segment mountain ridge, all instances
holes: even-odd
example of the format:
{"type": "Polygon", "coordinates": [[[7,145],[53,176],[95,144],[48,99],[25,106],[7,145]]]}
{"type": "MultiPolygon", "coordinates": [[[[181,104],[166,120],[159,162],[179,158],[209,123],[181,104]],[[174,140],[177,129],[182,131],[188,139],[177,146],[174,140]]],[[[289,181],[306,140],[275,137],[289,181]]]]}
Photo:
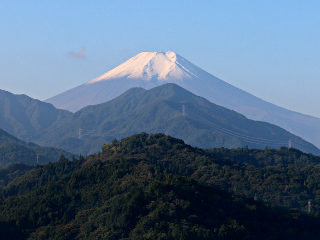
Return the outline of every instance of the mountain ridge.
{"type": "Polygon", "coordinates": [[[179,55],[172,52],[162,53],[153,52],[151,53],[145,52],[137,55],[115,68],[100,76],[86,83],[45,100],[58,108],[67,109],[74,112],[88,105],[93,105],[106,102],[117,97],[127,90],[133,87],[141,87],[148,89],[167,83],[175,83],[197,95],[201,96],[214,103],[235,111],[244,115],[248,118],[255,120],[268,122],[279,126],[289,131],[294,134],[302,137],[320,148],[320,119],[315,117],[288,110],[265,101],[253,95],[231,85],[203,70],[179,55]],[[161,66],[164,62],[159,62],[161,59],[170,66],[174,66],[179,69],[184,73],[182,78],[169,77],[161,78],[161,68],[153,65],[161,66]],[[129,66],[126,65],[136,61],[142,63],[139,69],[139,74],[133,74],[131,67],[136,65],[129,66]],[[128,75],[124,74],[117,75],[119,68],[123,73],[127,70],[122,68],[127,66],[128,75]],[[169,61],[166,55],[175,55],[175,61],[169,61]],[[138,60],[141,56],[143,60],[138,60]]]}
{"type": "MultiPolygon", "coordinates": [[[[155,133],[162,132],[182,139],[191,145],[204,148],[221,147],[235,148],[247,145],[251,148],[256,148],[289,146],[290,138],[292,142],[292,146],[306,152],[311,152],[316,155],[320,155],[320,150],[313,145],[272,124],[251,120],[234,111],[217,105],[202,97],[198,96],[176,84],[170,83],[148,90],[141,88],[132,88],[118,97],[108,102],[86,107],[75,113],[55,109],[52,105],[48,105],[56,118],[51,119],[48,127],[37,128],[29,128],[28,123],[34,121],[30,118],[36,116],[35,120],[40,122],[41,116],[34,114],[34,108],[27,106],[23,110],[24,115],[14,118],[15,121],[7,121],[10,127],[25,133],[23,140],[31,141],[43,146],[53,146],[74,153],[86,155],[100,151],[101,145],[115,138],[121,138],[141,132],[155,133]],[[18,122],[21,129],[16,127],[16,122],[18,122]]],[[[38,102],[31,99],[27,100],[33,106],[37,106],[38,102]]],[[[4,111],[0,109],[4,115],[0,118],[1,122],[7,119],[4,111]]],[[[17,98],[16,102],[20,104],[19,96],[10,95],[17,98]]],[[[10,116],[10,110],[5,113],[10,116]]],[[[12,103],[9,109],[13,109],[12,103]]]]}
{"type": "Polygon", "coordinates": [[[79,143],[79,147],[73,148],[75,144],[65,150],[79,153],[81,143],[86,142],[92,146],[92,142],[97,141],[98,146],[104,143],[102,141],[110,141],[114,138],[121,138],[144,131],[150,133],[162,132],[181,139],[194,146],[205,148],[218,147],[222,147],[235,148],[247,145],[253,148],[275,147],[288,146],[291,138],[293,146],[302,149],[307,152],[310,151],[317,155],[320,154],[319,149],[312,145],[305,145],[302,139],[272,124],[251,120],[236,112],[217,105],[184,89],[176,84],[169,83],[149,90],[145,90],[141,88],[132,88],[120,96],[108,102],[92,106],[88,106],[70,116],[62,122],[59,122],[46,130],[45,135],[58,140],[49,142],[45,139],[41,138],[36,139],[44,144],[52,145],[58,147],[67,147],[67,142],[63,142],[63,145],[57,145],[60,140],[69,138],[68,142],[79,143]],[[81,130],[83,138],[78,138],[78,130],[81,130]]]}

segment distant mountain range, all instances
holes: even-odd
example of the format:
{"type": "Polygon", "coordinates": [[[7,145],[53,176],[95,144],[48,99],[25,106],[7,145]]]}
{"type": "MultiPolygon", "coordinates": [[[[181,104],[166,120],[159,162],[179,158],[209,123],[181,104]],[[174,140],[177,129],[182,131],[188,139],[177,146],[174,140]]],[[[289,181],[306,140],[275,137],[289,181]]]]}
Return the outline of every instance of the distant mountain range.
{"type": "Polygon", "coordinates": [[[279,127],[268,123],[250,120],[242,115],[212,103],[201,97],[197,96],[175,84],[166,84],[146,91],[141,88],[133,88],[111,101],[105,103],[87,107],[73,114],[69,112],[55,109],[50,106],[51,114],[56,117],[49,126],[40,130],[36,130],[26,138],[41,145],[52,146],[76,153],[85,155],[99,151],[104,143],[108,142],[115,138],[119,139],[140,132],[156,133],[161,132],[182,139],[187,143],[201,148],[222,147],[233,148],[247,146],[257,148],[289,146],[289,142],[294,147],[320,156],[320,150],[313,145],[279,127]]]}
{"type": "Polygon", "coordinates": [[[251,119],[268,122],[279,126],[296,135],[300,136],[320,148],[320,119],[285,109],[265,101],[233,86],[219,79],[196,66],[184,58],[173,52],[142,52],[115,68],[97,78],[79,86],[46,100],[46,102],[51,103],[56,107],[62,109],[66,109],[74,112],[79,110],[88,105],[94,105],[106,102],[117,97],[132,87],[141,87],[145,89],[149,89],[167,83],[175,83],[197,95],[205,98],[209,101],[240,113],[251,119]]]}
{"type": "Polygon", "coordinates": [[[27,143],[20,140],[4,131],[0,128],[0,168],[6,167],[10,164],[15,163],[22,163],[30,165],[36,165],[37,163],[42,164],[59,160],[59,158],[62,154],[70,159],[72,158],[72,154],[63,150],[51,147],[41,147],[33,143],[27,143]]]}

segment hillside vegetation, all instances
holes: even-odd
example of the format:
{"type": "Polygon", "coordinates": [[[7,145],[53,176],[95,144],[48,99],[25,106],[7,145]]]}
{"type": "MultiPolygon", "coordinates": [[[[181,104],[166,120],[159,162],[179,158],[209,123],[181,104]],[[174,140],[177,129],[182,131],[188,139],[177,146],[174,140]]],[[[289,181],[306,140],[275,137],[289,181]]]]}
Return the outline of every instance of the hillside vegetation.
{"type": "Polygon", "coordinates": [[[0,128],[0,168],[4,168],[9,165],[13,163],[20,163],[32,165],[36,165],[37,163],[41,164],[45,164],[45,163],[57,161],[61,155],[65,155],[67,157],[72,158],[72,154],[63,150],[51,147],[42,147],[37,145],[33,143],[27,143],[20,140],[4,131],[0,128]]]}
{"type": "MultiPolygon", "coordinates": [[[[186,144],[181,140],[162,134],[151,134],[142,133],[120,140],[116,140],[104,145],[102,153],[70,161],[62,156],[58,162],[36,167],[14,180],[2,189],[2,201],[0,207],[0,223],[2,238],[7,239],[318,239],[320,232],[320,220],[317,213],[319,209],[319,179],[320,170],[317,166],[317,159],[313,159],[307,154],[300,153],[310,160],[300,166],[293,164],[285,164],[286,158],[277,165],[260,167],[216,155],[186,144]],[[295,208],[300,211],[284,210],[257,202],[255,199],[290,209],[295,208]],[[308,200],[312,200],[312,212],[305,215],[308,200]]],[[[294,154],[295,149],[283,149],[294,154]]],[[[282,154],[272,151],[268,154],[282,154]]],[[[260,156],[268,152],[260,151],[260,156]]]]}

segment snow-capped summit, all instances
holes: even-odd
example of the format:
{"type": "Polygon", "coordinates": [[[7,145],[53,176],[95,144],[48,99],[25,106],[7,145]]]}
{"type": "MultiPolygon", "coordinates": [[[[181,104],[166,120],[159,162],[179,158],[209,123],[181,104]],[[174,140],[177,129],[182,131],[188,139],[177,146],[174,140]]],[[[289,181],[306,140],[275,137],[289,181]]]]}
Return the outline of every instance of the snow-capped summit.
{"type": "Polygon", "coordinates": [[[219,79],[196,66],[176,53],[171,51],[167,52],[143,52],[133,57],[119,66],[92,80],[79,86],[46,100],[46,102],[51,103],[57,108],[66,109],[75,112],[86,106],[106,102],[117,97],[132,87],[141,87],[148,89],[167,83],[175,83],[195,94],[205,98],[214,103],[236,111],[251,119],[264,121],[275,124],[291,132],[320,147],[320,119],[298,113],[282,108],[258,98],[219,79]]]}
{"type": "Polygon", "coordinates": [[[51,103],[58,108],[66,109],[72,111],[76,111],[88,105],[92,105],[102,103],[112,99],[118,96],[127,90],[133,87],[141,87],[148,89],[167,83],[175,83],[195,93],[200,95],[210,82],[216,85],[222,81],[209,74],[174,52],[169,51],[167,52],[143,52],[131,58],[117,67],[94,79],[77,87],[46,100],[46,102],[51,103]]]}
{"type": "Polygon", "coordinates": [[[90,81],[86,84],[91,84],[100,81],[105,81],[110,79],[119,78],[125,77],[131,79],[139,79],[147,81],[151,81],[152,79],[156,79],[160,81],[164,81],[172,78],[176,79],[180,79],[189,78],[194,74],[183,66],[187,61],[180,56],[171,51],[165,53],[163,52],[143,52],[133,57],[127,61],[115,68],[97,78],[90,81]]]}

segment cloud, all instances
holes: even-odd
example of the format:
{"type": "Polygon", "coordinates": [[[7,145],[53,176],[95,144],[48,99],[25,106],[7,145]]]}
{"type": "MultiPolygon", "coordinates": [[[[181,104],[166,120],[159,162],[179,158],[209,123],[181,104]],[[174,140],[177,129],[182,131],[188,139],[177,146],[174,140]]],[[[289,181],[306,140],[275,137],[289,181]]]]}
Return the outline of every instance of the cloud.
{"type": "Polygon", "coordinates": [[[122,49],[122,52],[130,52],[130,49],[126,48],[122,49]]]}
{"type": "Polygon", "coordinates": [[[78,58],[86,58],[86,52],[84,48],[81,49],[81,50],[77,52],[73,51],[68,52],[67,55],[71,57],[78,58]]]}

